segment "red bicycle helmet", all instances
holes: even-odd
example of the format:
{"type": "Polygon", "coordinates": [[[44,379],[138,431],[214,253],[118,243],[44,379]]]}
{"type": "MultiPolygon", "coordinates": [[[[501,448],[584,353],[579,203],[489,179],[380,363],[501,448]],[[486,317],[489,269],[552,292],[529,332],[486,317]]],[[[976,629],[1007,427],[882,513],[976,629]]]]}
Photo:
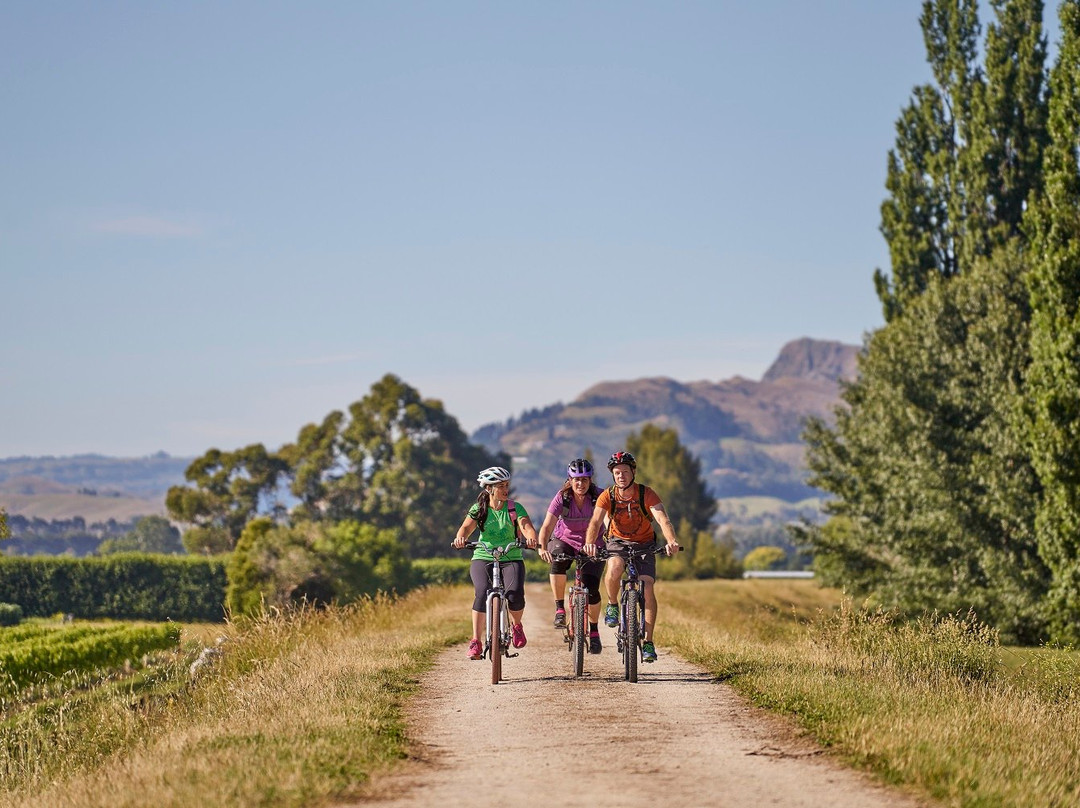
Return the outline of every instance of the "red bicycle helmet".
{"type": "Polygon", "coordinates": [[[632,470],[636,470],[636,459],[632,453],[625,451],[616,451],[609,459],[607,463],[607,470],[612,470],[614,466],[622,464],[629,465],[632,470]]]}

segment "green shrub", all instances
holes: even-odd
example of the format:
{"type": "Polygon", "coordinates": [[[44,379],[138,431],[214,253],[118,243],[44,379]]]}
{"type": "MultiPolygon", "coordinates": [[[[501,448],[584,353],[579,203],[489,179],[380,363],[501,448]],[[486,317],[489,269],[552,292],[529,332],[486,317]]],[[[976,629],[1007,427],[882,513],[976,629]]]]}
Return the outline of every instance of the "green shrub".
{"type": "Polygon", "coordinates": [[[240,537],[230,562],[227,604],[233,614],[257,615],[267,606],[281,607],[302,602],[326,605],[333,602],[345,604],[380,593],[403,593],[413,584],[411,566],[397,532],[349,520],[333,524],[305,522],[290,526],[278,525],[262,517],[248,523],[240,537]]]}
{"type": "Polygon", "coordinates": [[[18,604],[6,603],[0,603],[0,626],[14,626],[19,624],[23,618],[23,610],[18,604]]]}
{"type": "Polygon", "coordinates": [[[787,559],[787,554],[782,548],[771,546],[759,546],[747,553],[742,562],[744,569],[761,571],[781,569],[787,559]]]}

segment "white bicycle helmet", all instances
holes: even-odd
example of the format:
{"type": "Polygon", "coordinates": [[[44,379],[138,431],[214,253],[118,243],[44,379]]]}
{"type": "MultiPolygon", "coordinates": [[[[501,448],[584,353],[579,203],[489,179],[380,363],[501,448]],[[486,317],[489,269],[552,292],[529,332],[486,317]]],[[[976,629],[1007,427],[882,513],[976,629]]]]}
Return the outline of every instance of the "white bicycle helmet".
{"type": "Polygon", "coordinates": [[[477,478],[477,482],[483,487],[496,484],[510,480],[510,472],[502,467],[494,466],[486,469],[480,472],[477,478]]]}

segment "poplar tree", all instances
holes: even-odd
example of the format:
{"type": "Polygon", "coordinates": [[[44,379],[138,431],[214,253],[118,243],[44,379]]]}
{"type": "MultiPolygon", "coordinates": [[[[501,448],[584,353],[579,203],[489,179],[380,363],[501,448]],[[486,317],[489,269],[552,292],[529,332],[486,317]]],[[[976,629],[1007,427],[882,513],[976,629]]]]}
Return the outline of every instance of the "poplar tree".
{"type": "Polygon", "coordinates": [[[889,152],[886,185],[890,195],[883,204],[881,229],[890,250],[891,276],[878,269],[873,279],[887,322],[900,314],[911,298],[925,291],[932,276],[953,277],[959,270],[958,262],[968,213],[965,170],[970,163],[961,154],[971,140],[973,98],[981,89],[982,76],[975,62],[980,29],[977,14],[977,0],[926,0],[920,19],[928,60],[935,83],[918,86],[896,124],[897,136],[895,148],[889,152]]]}
{"type": "Polygon", "coordinates": [[[1059,8],[1062,37],[1061,49],[1050,79],[1049,144],[1045,159],[1045,192],[1033,206],[1029,220],[1036,263],[1028,277],[1031,297],[1031,363],[1027,378],[1029,436],[1032,460],[1044,490],[1035,519],[1039,548],[1053,575],[1047,604],[1053,639],[1069,643],[1080,643],[1080,166],[1076,160],[1080,141],[1080,4],[1075,0],[1066,0],[1059,8]]]}
{"type": "Polygon", "coordinates": [[[834,582],[905,610],[971,608],[1014,639],[1036,640],[1044,627],[1040,601],[1049,575],[1035,550],[1034,505],[1040,490],[1016,418],[1028,361],[1029,296],[1023,278],[1028,260],[1021,225],[1027,195],[1041,187],[1041,154],[1045,141],[1045,43],[1041,29],[1041,1],[995,0],[995,23],[988,29],[985,70],[975,65],[979,28],[974,1],[935,0],[924,3],[921,21],[934,83],[917,88],[897,124],[897,147],[889,154],[888,198],[882,207],[882,229],[890,248],[892,276],[874,275],[888,322],[866,340],[858,379],[846,388],[834,428],[813,420],[805,433],[810,484],[830,493],[830,524],[809,531],[819,569],[834,582]]]}

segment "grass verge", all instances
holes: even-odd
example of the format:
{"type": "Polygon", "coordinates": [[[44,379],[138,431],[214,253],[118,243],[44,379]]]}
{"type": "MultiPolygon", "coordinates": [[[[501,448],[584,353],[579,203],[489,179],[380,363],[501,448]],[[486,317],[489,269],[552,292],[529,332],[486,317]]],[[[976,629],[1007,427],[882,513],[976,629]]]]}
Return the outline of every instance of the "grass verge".
{"type": "Polygon", "coordinates": [[[1041,649],[1011,650],[998,647],[995,635],[965,615],[903,623],[886,614],[862,612],[839,604],[839,595],[816,588],[812,582],[786,582],[787,592],[780,595],[769,587],[748,588],[749,581],[707,581],[663,585],[660,639],[687,659],[705,667],[760,706],[789,715],[821,742],[845,759],[890,783],[913,788],[950,806],[1060,806],[1080,804],[1080,661],[1074,652],[1041,649]]]}
{"type": "Polygon", "coordinates": [[[157,671],[150,686],[99,687],[50,703],[11,712],[6,718],[0,762],[4,775],[0,806],[236,806],[302,806],[347,798],[375,771],[405,754],[401,706],[439,650],[466,637],[468,628],[461,616],[462,592],[444,588],[417,591],[401,601],[377,600],[347,609],[280,615],[243,626],[227,626],[221,657],[192,680],[188,670],[192,651],[157,671]]]}

